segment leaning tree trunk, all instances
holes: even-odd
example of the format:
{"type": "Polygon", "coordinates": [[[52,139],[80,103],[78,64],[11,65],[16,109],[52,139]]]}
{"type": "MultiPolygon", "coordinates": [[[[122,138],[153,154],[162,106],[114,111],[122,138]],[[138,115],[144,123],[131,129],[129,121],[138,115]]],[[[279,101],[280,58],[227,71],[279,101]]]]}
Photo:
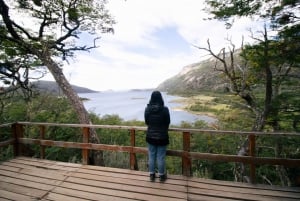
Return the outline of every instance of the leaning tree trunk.
{"type": "MultiPolygon", "coordinates": [[[[51,51],[48,47],[46,43],[44,44],[42,49],[40,49],[35,46],[31,42],[24,39],[19,34],[15,29],[16,27],[23,35],[25,31],[28,38],[37,38],[32,36],[27,32],[22,27],[18,26],[11,21],[9,14],[9,8],[3,0],[0,0],[0,13],[2,17],[3,21],[3,25],[5,24],[7,31],[11,36],[3,38],[13,43],[18,47],[31,53],[39,58],[44,64],[52,74],[57,83],[67,97],[71,103],[78,117],[81,124],[91,124],[91,122],[87,112],[82,102],[79,97],[74,91],[70,84],[65,77],[62,70],[59,66],[51,57],[51,51]]],[[[93,152],[92,162],[97,165],[104,165],[102,152],[96,151],[98,152],[93,152]]],[[[96,133],[95,129],[90,129],[90,142],[95,143],[100,143],[96,133]]],[[[42,26],[39,28],[44,28],[45,24],[42,26]]],[[[43,43],[42,41],[39,42],[43,43]]]]}
{"type": "MultiPolygon", "coordinates": [[[[40,60],[41,60],[51,73],[53,76],[56,82],[63,92],[66,97],[68,98],[71,103],[72,106],[76,113],[80,123],[83,124],[92,124],[87,111],[84,106],[83,103],[78,95],[73,89],[71,85],[66,78],[63,73],[61,68],[59,66],[51,57],[48,51],[43,50],[45,51],[43,53],[34,50],[37,56],[38,55],[40,60]]],[[[89,160],[90,160],[90,164],[104,166],[103,152],[101,151],[95,151],[91,152],[89,160]]],[[[98,137],[95,129],[91,128],[90,131],[90,142],[93,143],[100,143],[100,141],[98,137]]]]}

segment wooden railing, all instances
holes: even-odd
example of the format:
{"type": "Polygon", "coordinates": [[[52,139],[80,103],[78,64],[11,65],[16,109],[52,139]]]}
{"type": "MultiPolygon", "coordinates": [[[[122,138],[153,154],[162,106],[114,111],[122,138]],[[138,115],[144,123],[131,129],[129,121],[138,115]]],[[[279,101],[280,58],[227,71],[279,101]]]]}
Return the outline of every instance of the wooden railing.
{"type": "MultiPolygon", "coordinates": [[[[82,164],[89,164],[89,151],[94,150],[126,152],[130,153],[130,169],[136,169],[136,154],[138,153],[147,154],[147,147],[136,147],[136,131],[146,131],[146,127],[125,126],[105,125],[70,124],[44,123],[22,122],[16,122],[18,123],[0,125],[0,136],[1,134],[1,130],[5,127],[11,127],[11,139],[0,142],[0,148],[10,145],[13,145],[14,149],[14,156],[20,156],[25,152],[24,145],[40,145],[40,157],[45,159],[45,147],[52,146],[66,148],[74,148],[82,150],[82,164]],[[128,130],[130,133],[130,146],[125,146],[102,144],[97,144],[89,143],[90,128],[96,129],[101,128],[117,130],[128,130]],[[71,142],[47,140],[45,139],[45,135],[47,127],[76,127],[82,129],[82,142],[71,142]],[[24,127],[32,126],[39,127],[39,139],[25,138],[24,135],[24,127]]],[[[293,136],[300,137],[300,133],[278,133],[256,132],[223,131],[215,130],[187,129],[185,128],[170,128],[169,131],[175,132],[183,135],[182,139],[182,150],[167,150],[167,155],[182,158],[182,174],[186,176],[191,176],[192,160],[207,160],[229,162],[242,163],[250,165],[250,179],[253,184],[255,182],[256,172],[256,165],[266,164],[271,165],[281,165],[287,167],[300,167],[300,159],[266,157],[256,157],[255,154],[256,140],[257,136],[266,135],[271,137],[280,136],[293,136]],[[249,151],[248,156],[229,155],[193,152],[191,150],[191,134],[229,135],[243,135],[249,139],[249,151]]]]}

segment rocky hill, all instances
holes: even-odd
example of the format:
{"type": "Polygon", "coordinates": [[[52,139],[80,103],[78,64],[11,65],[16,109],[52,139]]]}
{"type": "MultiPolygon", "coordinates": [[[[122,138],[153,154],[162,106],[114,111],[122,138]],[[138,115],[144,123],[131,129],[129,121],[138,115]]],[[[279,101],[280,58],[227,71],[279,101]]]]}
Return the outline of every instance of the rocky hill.
{"type": "MultiPolygon", "coordinates": [[[[56,82],[52,81],[44,81],[38,80],[40,81],[33,82],[31,86],[32,86],[32,88],[37,90],[40,91],[46,92],[54,94],[62,94],[62,92],[60,88],[57,84],[56,82]]],[[[87,88],[74,85],[72,85],[72,87],[75,91],[77,93],[90,93],[97,92],[87,88]]]]}
{"type": "Polygon", "coordinates": [[[221,72],[214,70],[215,60],[211,58],[203,61],[185,66],[178,74],[165,81],[159,85],[157,89],[163,91],[173,94],[180,94],[193,93],[203,91],[224,91],[229,86],[225,79],[221,76],[221,72]]]}

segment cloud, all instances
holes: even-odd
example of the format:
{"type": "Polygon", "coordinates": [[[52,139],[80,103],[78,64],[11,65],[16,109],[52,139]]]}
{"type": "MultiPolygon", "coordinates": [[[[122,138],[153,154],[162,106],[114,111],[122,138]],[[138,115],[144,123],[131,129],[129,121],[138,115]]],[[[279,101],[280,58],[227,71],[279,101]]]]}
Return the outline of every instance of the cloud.
{"type": "MultiPolygon", "coordinates": [[[[116,0],[109,1],[108,8],[118,24],[114,26],[115,34],[104,34],[99,42],[100,48],[94,50],[90,53],[82,53],[78,54],[76,60],[69,65],[65,65],[64,71],[71,83],[97,90],[103,90],[110,89],[119,90],[135,88],[155,88],[162,82],[168,78],[180,72],[183,67],[192,63],[200,61],[207,53],[196,49],[193,45],[204,47],[207,46],[206,40],[209,39],[214,50],[217,51],[228,44],[225,38],[231,37],[233,42],[239,45],[241,43],[242,35],[249,33],[246,29],[256,24],[249,19],[242,19],[237,22],[232,29],[226,30],[223,22],[215,21],[205,21],[204,18],[207,17],[207,13],[203,11],[204,0],[156,0],[146,1],[138,0],[116,0]]],[[[86,41],[89,37],[83,37],[86,41]]]]}

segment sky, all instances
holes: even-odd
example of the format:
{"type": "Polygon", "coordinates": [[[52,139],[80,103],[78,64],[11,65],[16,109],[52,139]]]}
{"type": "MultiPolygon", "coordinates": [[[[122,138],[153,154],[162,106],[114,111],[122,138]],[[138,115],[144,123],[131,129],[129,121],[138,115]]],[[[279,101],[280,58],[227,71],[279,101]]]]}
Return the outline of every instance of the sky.
{"type": "MultiPolygon", "coordinates": [[[[98,44],[100,47],[90,52],[83,52],[77,53],[75,59],[64,65],[64,73],[70,83],[76,85],[99,91],[112,90],[144,89],[154,88],[167,79],[174,76],[180,72],[184,66],[201,61],[207,57],[207,52],[195,48],[194,45],[202,47],[207,47],[207,40],[209,39],[213,50],[217,52],[224,47],[228,47],[229,44],[226,38],[231,38],[238,48],[241,44],[242,36],[244,36],[247,43],[250,34],[249,29],[253,29],[258,23],[250,19],[238,19],[231,29],[226,30],[224,22],[203,20],[209,16],[204,10],[204,0],[109,0],[107,7],[117,23],[114,26],[114,34],[103,34],[98,44]]],[[[81,38],[82,42],[89,41],[89,37],[84,34],[81,38]]],[[[53,80],[50,72],[43,80],[53,80]]]]}

